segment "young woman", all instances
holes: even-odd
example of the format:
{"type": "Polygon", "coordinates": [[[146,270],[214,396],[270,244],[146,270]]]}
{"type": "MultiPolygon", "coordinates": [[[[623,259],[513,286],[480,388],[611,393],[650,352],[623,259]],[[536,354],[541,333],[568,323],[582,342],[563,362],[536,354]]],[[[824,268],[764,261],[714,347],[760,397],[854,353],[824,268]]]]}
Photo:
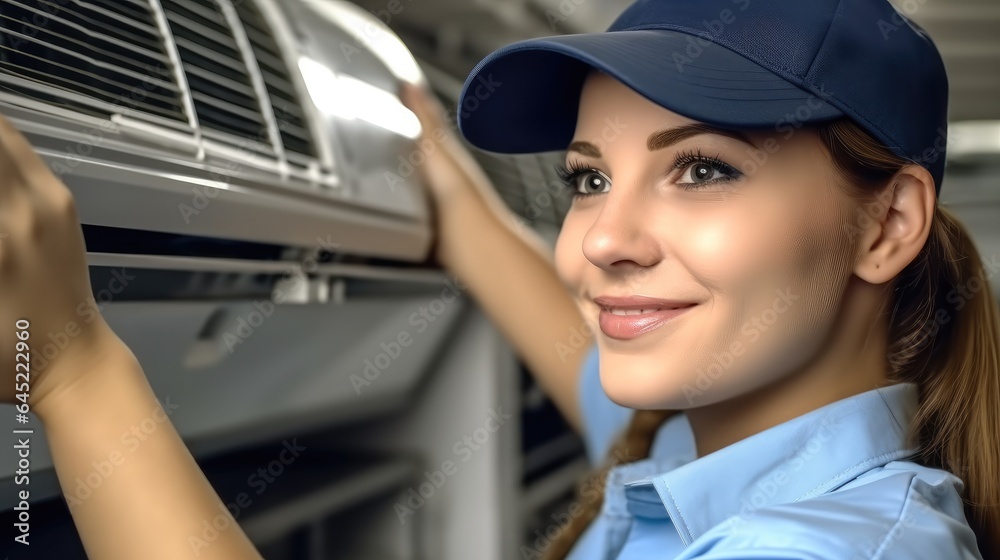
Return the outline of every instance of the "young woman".
{"type": "Polygon", "coordinates": [[[516,153],[567,149],[563,176],[574,198],[557,242],[554,264],[597,339],[579,381],[578,412],[591,458],[608,464],[584,485],[552,544],[540,539],[533,550],[549,559],[873,559],[1000,558],[1000,318],[980,256],[962,226],[938,203],[947,146],[947,79],[941,58],[929,36],[883,0],[768,0],[637,0],[605,32],[525,40],[492,52],[469,75],[459,101],[458,126],[470,143],[487,150],[516,153]]]}
{"type": "MultiPolygon", "coordinates": [[[[998,557],[1000,490],[1000,323],[981,260],[963,227],[937,203],[944,153],[934,146],[945,114],[944,73],[932,44],[881,0],[733,2],[729,0],[637,2],[606,33],[563,37],[500,50],[470,75],[459,107],[462,132],[475,144],[499,151],[569,148],[563,176],[575,199],[559,237],[554,262],[503,206],[480,169],[449,129],[442,107],[410,87],[402,92],[434,146],[421,169],[438,213],[438,259],[461,278],[525,360],[604,468],[583,484],[554,540],[520,550],[524,558],[757,560],[800,559],[988,559],[998,557]],[[594,333],[588,349],[561,353],[572,332],[594,333]]],[[[72,198],[15,129],[0,119],[0,215],[3,330],[0,363],[14,371],[17,320],[30,317],[33,334],[63,330],[91,289],[72,198]]],[[[88,500],[70,509],[91,559],[170,559],[195,557],[188,538],[225,510],[168,420],[88,500]]],[[[87,325],[32,383],[30,404],[45,426],[60,482],[67,492],[115,449],[119,435],[159,406],[135,358],[102,320],[87,325]]],[[[196,557],[211,559],[260,558],[230,518],[230,527],[196,557]]],[[[14,403],[13,385],[5,382],[0,398],[14,403]]]]}

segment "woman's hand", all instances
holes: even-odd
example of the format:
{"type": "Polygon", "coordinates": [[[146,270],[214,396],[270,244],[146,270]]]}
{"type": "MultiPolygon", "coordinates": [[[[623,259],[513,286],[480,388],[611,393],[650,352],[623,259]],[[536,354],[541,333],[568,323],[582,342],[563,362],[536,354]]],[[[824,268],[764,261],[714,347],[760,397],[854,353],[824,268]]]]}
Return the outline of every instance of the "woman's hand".
{"type": "Polygon", "coordinates": [[[25,138],[6,118],[0,116],[0,362],[3,368],[0,401],[21,404],[27,399],[32,411],[38,413],[52,394],[73,383],[88,371],[87,364],[120,343],[94,307],[81,228],[71,192],[51,171],[25,138]],[[25,377],[30,378],[30,388],[24,385],[25,377]]]}
{"type": "MultiPolygon", "coordinates": [[[[452,126],[444,107],[433,94],[419,87],[404,82],[400,88],[401,102],[418,117],[423,131],[413,147],[422,153],[417,171],[434,205],[437,216],[437,239],[435,251],[438,261],[449,268],[461,268],[463,263],[456,262],[461,258],[454,254],[460,250],[456,245],[466,243],[470,237],[491,233],[481,221],[470,224],[466,218],[470,213],[470,207],[474,207],[476,212],[484,208],[494,221],[517,236],[539,254],[545,256],[550,252],[543,241],[512,212],[498,194],[493,184],[452,126]]],[[[410,158],[413,162],[419,158],[410,158]]]]}
{"type": "Polygon", "coordinates": [[[444,107],[437,98],[420,87],[403,82],[400,92],[402,101],[419,119],[422,129],[421,137],[417,141],[417,147],[423,154],[423,162],[418,167],[418,171],[436,202],[440,205],[452,197],[464,194],[478,188],[492,191],[492,185],[481,168],[452,129],[444,107]]]}

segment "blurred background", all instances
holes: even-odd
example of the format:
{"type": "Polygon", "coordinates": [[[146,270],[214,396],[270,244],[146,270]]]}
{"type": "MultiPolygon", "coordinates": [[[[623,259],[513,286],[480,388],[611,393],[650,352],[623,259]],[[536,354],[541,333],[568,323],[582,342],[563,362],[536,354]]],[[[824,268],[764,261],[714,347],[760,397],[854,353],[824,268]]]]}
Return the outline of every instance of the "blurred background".
{"type": "MultiPolygon", "coordinates": [[[[424,83],[454,113],[463,82],[478,61],[498,47],[534,36],[603,31],[630,2],[616,0],[0,0],[0,110],[15,122],[75,194],[85,233],[95,299],[77,309],[83,322],[99,310],[139,358],[161,402],[231,512],[268,559],[394,559],[535,558],[566,518],[573,488],[590,471],[581,446],[510,347],[459,283],[431,261],[432,219],[414,168],[421,156],[412,144],[418,126],[394,96],[400,81],[424,83]]],[[[988,264],[1000,256],[1000,4],[995,0],[906,0],[893,3],[931,34],[946,60],[951,90],[948,169],[941,197],[969,225],[988,264]]],[[[554,172],[562,153],[508,156],[470,148],[520,226],[552,245],[569,202],[554,172]]],[[[5,550],[9,558],[84,558],[36,419],[31,468],[32,547],[5,550]]],[[[17,489],[15,456],[5,450],[0,461],[0,506],[9,532],[17,489]]],[[[134,452],[158,424],[153,420],[122,436],[122,449],[134,452]]],[[[34,352],[50,360],[73,332],[51,333],[34,352]]],[[[73,497],[86,501],[109,474],[77,481],[73,497]]],[[[12,448],[13,408],[2,406],[3,449],[12,448]]],[[[587,352],[584,333],[566,332],[563,352],[587,352]]],[[[193,546],[211,546],[212,528],[208,524],[193,546]]]]}

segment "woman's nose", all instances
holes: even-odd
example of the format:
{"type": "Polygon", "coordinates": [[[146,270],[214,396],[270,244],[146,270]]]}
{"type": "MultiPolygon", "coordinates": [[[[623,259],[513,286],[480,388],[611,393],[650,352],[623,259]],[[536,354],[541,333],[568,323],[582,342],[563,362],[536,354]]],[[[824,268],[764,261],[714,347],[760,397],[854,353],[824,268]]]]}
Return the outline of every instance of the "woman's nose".
{"type": "Polygon", "coordinates": [[[628,192],[620,187],[616,192],[613,187],[611,192],[604,194],[605,200],[594,221],[588,229],[583,239],[583,252],[587,259],[595,265],[609,272],[638,267],[647,268],[655,265],[662,257],[661,242],[654,233],[654,217],[650,215],[650,202],[639,192],[628,192]]]}

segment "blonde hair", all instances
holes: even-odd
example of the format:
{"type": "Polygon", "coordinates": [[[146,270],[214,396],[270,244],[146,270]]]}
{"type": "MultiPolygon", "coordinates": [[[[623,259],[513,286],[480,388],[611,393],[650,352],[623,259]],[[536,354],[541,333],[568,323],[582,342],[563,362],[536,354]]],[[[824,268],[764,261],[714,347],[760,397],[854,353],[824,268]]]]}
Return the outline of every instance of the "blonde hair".
{"type": "MultiPolygon", "coordinates": [[[[893,280],[888,355],[891,381],[918,383],[919,405],[910,428],[910,441],[917,445],[913,462],[950,471],[964,481],[965,515],[975,532],[983,558],[1000,558],[1000,314],[977,250],[968,232],[950,211],[937,204],[934,211],[930,236],[920,254],[893,280]]],[[[810,127],[819,134],[849,194],[862,201],[870,200],[909,161],[895,155],[850,120],[842,119],[810,127]]],[[[584,501],[584,513],[571,519],[545,551],[544,560],[562,560],[601,509],[604,484],[609,471],[623,456],[646,457],[659,426],[678,411],[635,411],[629,424],[612,449],[605,464],[587,477],[580,487],[597,487],[602,491],[600,499],[584,501]]]]}

